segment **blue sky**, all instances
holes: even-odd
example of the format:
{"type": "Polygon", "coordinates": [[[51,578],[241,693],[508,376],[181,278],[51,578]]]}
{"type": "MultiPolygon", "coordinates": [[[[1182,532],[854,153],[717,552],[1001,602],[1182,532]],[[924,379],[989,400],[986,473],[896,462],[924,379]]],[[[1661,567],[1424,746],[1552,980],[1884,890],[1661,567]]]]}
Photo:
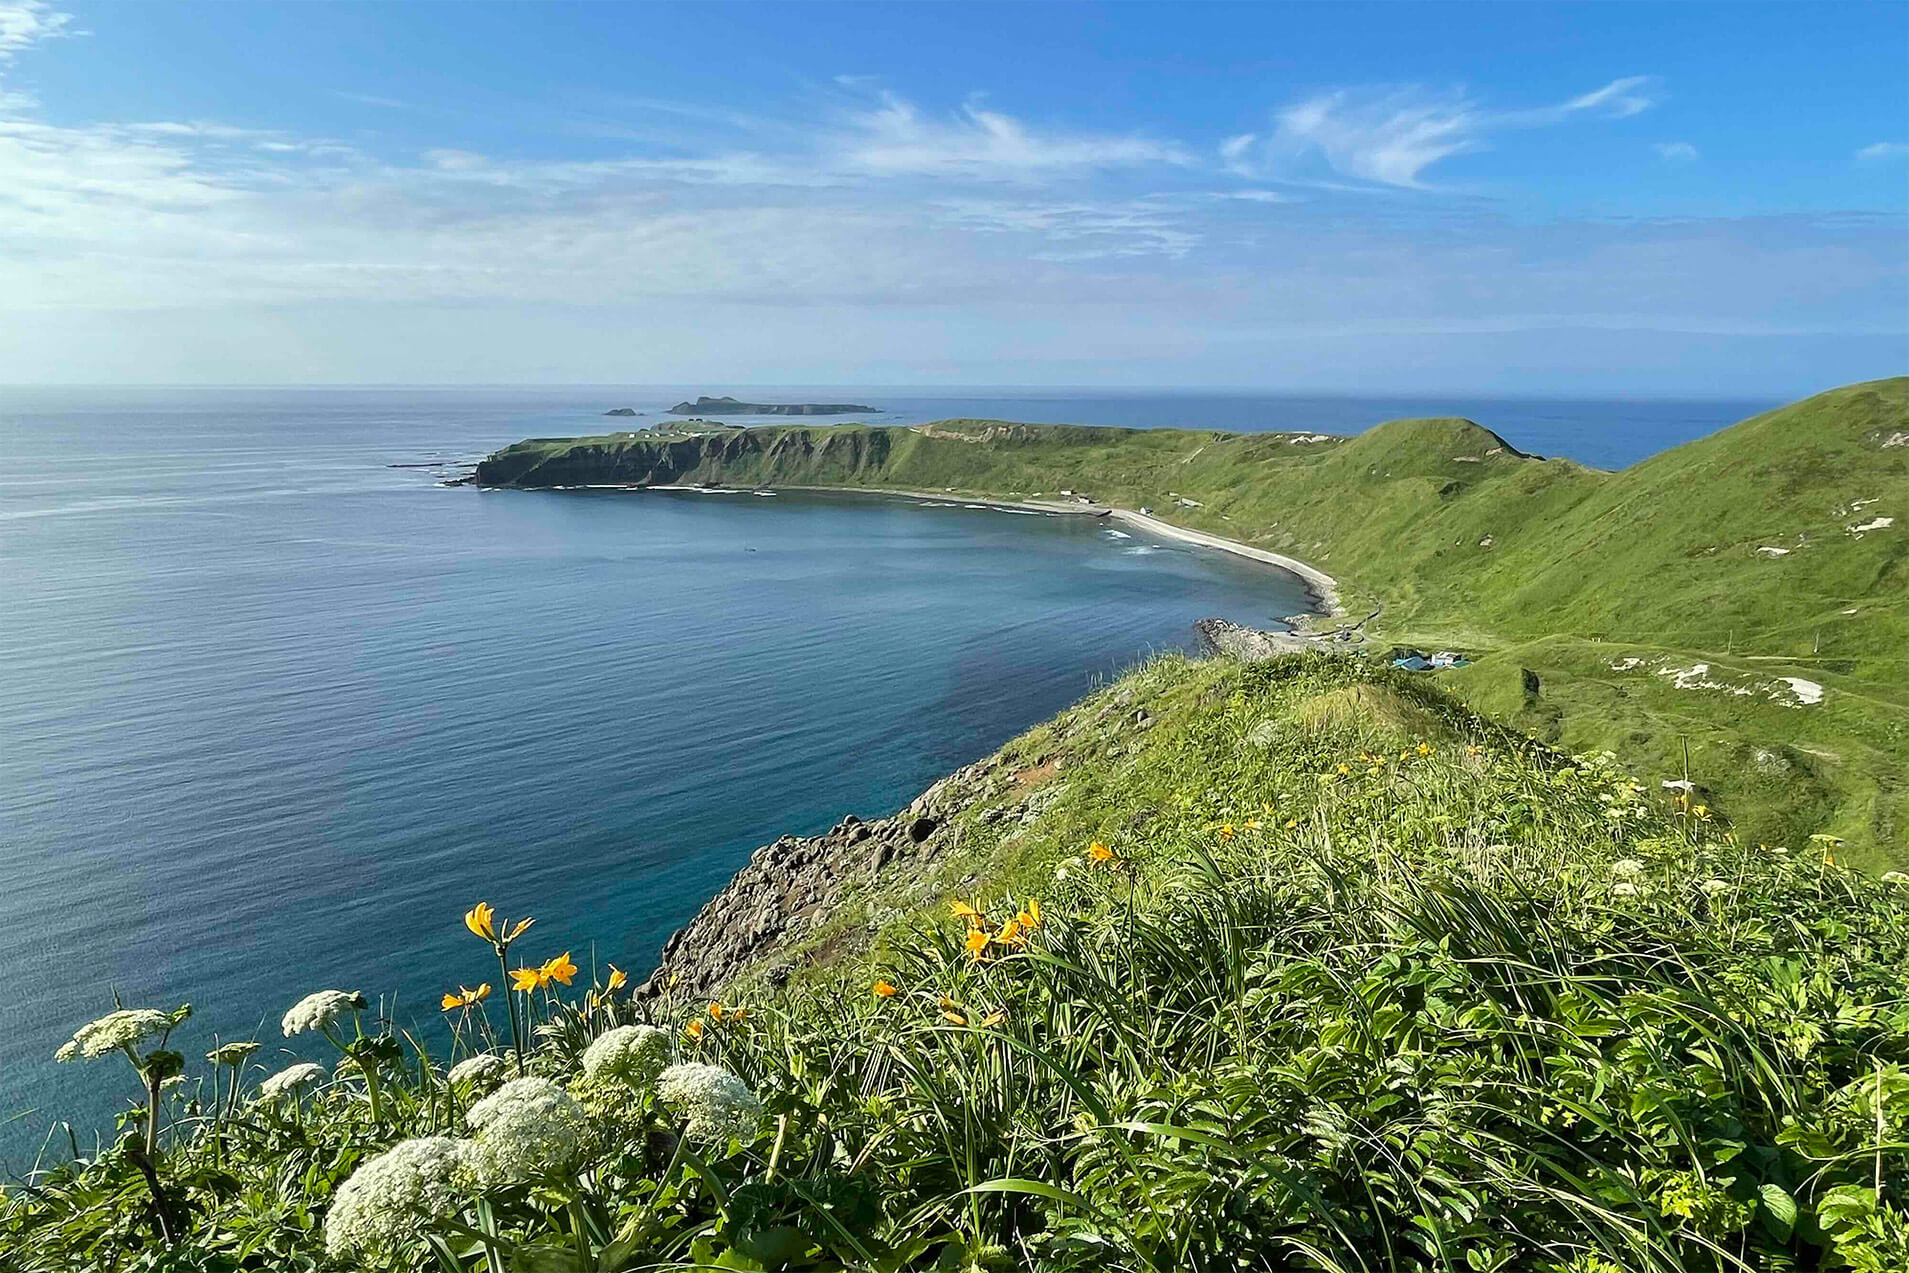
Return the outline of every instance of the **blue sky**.
{"type": "Polygon", "coordinates": [[[1224,385],[1374,392],[1789,394],[1909,369],[1909,6],[1894,4],[725,5],[0,3],[0,382],[508,382],[1224,385]]]}

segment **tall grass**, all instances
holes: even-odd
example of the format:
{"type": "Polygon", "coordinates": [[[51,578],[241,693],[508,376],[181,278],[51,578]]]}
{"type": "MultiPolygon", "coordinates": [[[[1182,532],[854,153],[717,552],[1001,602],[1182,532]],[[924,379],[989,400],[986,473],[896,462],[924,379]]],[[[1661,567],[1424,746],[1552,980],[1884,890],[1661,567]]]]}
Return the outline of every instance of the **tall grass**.
{"type": "MultiPolygon", "coordinates": [[[[995,876],[1020,886],[960,896],[980,918],[953,915],[946,895],[889,929],[871,952],[720,1005],[543,991],[527,1068],[567,1083],[589,1118],[581,1155],[530,1181],[474,1188],[457,1213],[355,1267],[479,1270],[747,1269],[1406,1270],[1662,1273],[1909,1267],[1908,886],[1843,870],[1831,844],[1744,846],[1681,804],[1659,802],[1609,762],[1550,754],[1401,679],[1314,657],[1241,670],[1163,662],[1119,684],[1022,749],[1066,750],[1068,789],[1036,823],[1001,834],[995,876]],[[671,1030],[677,1053],[736,1073],[765,1105],[755,1132],[694,1144],[651,1086],[580,1076],[582,1050],[607,1029],[645,1017],[671,1030]],[[1090,727],[1103,703],[1145,694],[1161,723],[1131,752],[1090,727]],[[1364,707],[1350,716],[1317,705],[1356,684],[1364,707]],[[1113,859],[1054,866],[1095,839],[1113,859]]],[[[166,1243],[142,1179],[120,1150],[47,1172],[9,1192],[0,1220],[0,1266],[21,1269],[318,1269],[327,1265],[320,1234],[331,1196],[361,1162],[402,1137],[463,1133],[470,1098],[414,1043],[385,1067],[381,1119],[350,1070],[298,1105],[241,1099],[228,1118],[178,1088],[158,1168],[180,1209],[178,1241],[166,1243]]]]}

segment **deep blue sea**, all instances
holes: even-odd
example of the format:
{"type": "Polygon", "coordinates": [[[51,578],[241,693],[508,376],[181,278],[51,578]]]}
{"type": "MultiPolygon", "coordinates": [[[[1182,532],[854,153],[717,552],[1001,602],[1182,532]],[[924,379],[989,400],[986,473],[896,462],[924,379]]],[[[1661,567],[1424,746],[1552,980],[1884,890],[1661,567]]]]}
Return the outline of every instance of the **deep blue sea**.
{"type": "Polygon", "coordinates": [[[1210,614],[1267,625],[1307,604],[1291,576],[1213,551],[1125,537],[1084,519],[941,507],[894,498],[479,491],[438,485],[439,469],[391,466],[470,461],[518,437],[600,431],[612,405],[649,413],[696,393],[871,402],[888,422],[968,416],[1093,423],[1349,432],[1397,414],[1469,414],[1525,449],[1616,467],[1774,403],[1588,403],[969,391],[964,398],[856,387],[795,390],[705,388],[92,390],[0,387],[0,978],[0,1155],[18,1167],[61,1115],[89,1140],[131,1077],[122,1064],[54,1065],[50,1054],[75,1028],[113,1005],[197,1007],[176,1043],[194,1060],[216,1041],[260,1033],[276,1066],[278,1016],[314,988],[360,989],[428,1020],[443,989],[496,976],[458,917],[476,899],[540,920],[527,954],[611,960],[642,975],[662,941],[763,841],[893,810],[945,771],[977,757],[1151,652],[1190,644],[1192,622],[1210,614]]]}

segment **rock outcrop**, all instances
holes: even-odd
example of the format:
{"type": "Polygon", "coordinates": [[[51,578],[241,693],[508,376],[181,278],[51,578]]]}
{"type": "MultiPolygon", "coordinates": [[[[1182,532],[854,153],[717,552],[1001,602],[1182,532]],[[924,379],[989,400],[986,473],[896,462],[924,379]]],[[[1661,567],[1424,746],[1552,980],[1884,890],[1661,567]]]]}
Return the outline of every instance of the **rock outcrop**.
{"type": "Polygon", "coordinates": [[[1272,632],[1250,628],[1221,618],[1208,618],[1196,622],[1194,627],[1203,648],[1207,651],[1247,661],[1257,661],[1300,650],[1318,648],[1316,641],[1290,633],[1272,632]]]}
{"type": "Polygon", "coordinates": [[[634,409],[629,407],[621,407],[608,410],[603,413],[604,416],[613,417],[634,417],[641,414],[634,409]]]}
{"type": "Polygon", "coordinates": [[[657,969],[637,993],[655,996],[667,990],[692,996],[713,991],[790,939],[798,938],[826,920],[852,885],[867,882],[892,863],[906,859],[932,861],[955,843],[949,821],[990,790],[985,781],[999,765],[991,758],[966,767],[936,782],[899,814],[870,822],[850,814],[824,834],[810,837],[784,836],[757,849],[729,883],[665,944],[657,969]]]}

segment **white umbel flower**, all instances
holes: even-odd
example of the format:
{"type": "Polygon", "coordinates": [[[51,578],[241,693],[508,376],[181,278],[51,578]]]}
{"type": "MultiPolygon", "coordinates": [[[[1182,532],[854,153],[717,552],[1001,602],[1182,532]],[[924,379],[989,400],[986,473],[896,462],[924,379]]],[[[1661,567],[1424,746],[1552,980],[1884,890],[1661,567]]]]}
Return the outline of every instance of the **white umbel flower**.
{"type": "Polygon", "coordinates": [[[128,1009],[116,1011],[83,1026],[55,1054],[57,1060],[93,1059],[132,1045],[146,1038],[164,1033],[171,1025],[171,1018],[167,1013],[150,1009],[128,1009]]]}
{"type": "Polygon", "coordinates": [[[1627,858],[1615,862],[1612,867],[1613,873],[1621,877],[1633,877],[1643,873],[1646,869],[1646,864],[1642,861],[1632,858],[1627,858]]]}
{"type": "Polygon", "coordinates": [[[324,990],[307,995],[286,1012],[282,1021],[283,1033],[287,1038],[309,1030],[322,1030],[347,1013],[363,1009],[367,1002],[361,993],[324,990]]]}
{"type": "Polygon", "coordinates": [[[1639,895],[1639,890],[1636,885],[1628,882],[1619,882],[1612,885],[1611,892],[1614,896],[1625,897],[1633,897],[1639,895]]]}
{"type": "Polygon", "coordinates": [[[657,1090],[660,1100],[687,1120],[686,1133],[692,1141],[719,1142],[752,1133],[762,1113],[761,1103],[738,1076],[721,1067],[698,1063],[685,1063],[669,1067],[658,1077],[657,1090]]]}
{"type": "Polygon", "coordinates": [[[441,1136],[407,1140],[361,1164],[335,1195],[325,1222],[325,1249],[334,1259],[356,1253],[378,1254],[389,1251],[441,1221],[458,1213],[476,1186],[468,1159],[469,1143],[441,1136]]]}
{"type": "Polygon", "coordinates": [[[474,1166],[485,1185],[519,1183],[564,1168],[577,1155],[586,1119],[581,1105],[558,1084],[544,1077],[523,1077],[510,1082],[472,1107],[466,1119],[475,1132],[474,1166]]]}
{"type": "Polygon", "coordinates": [[[1708,896],[1714,897],[1731,891],[1733,886],[1727,881],[1720,878],[1711,878],[1704,881],[1700,886],[1701,891],[1708,896]]]}
{"type": "Polygon", "coordinates": [[[671,1051],[670,1038],[666,1031],[647,1025],[632,1025],[613,1028],[595,1039],[582,1054],[583,1073],[592,1078],[616,1078],[638,1089],[649,1087],[669,1062],[671,1051]]]}
{"type": "Polygon", "coordinates": [[[468,1084],[474,1087],[488,1087],[500,1082],[508,1071],[508,1062],[505,1058],[494,1053],[479,1053],[459,1062],[451,1067],[446,1076],[447,1082],[454,1086],[468,1084]]]}
{"type": "Polygon", "coordinates": [[[306,1062],[293,1065],[263,1080],[259,1088],[259,1098],[270,1102],[286,1095],[291,1095],[324,1078],[326,1074],[325,1067],[315,1063],[306,1062]]]}

